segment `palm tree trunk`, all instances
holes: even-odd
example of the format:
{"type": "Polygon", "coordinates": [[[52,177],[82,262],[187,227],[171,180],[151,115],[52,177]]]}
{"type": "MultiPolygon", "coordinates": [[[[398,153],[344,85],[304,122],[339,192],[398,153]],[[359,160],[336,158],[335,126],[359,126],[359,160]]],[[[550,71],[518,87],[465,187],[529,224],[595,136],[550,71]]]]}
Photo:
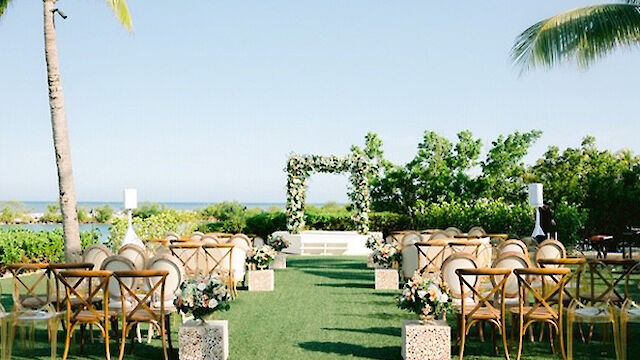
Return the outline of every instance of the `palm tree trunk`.
{"type": "Polygon", "coordinates": [[[49,97],[53,138],[59,183],[59,198],[62,217],[65,242],[65,257],[67,261],[77,261],[81,254],[81,244],[79,234],[79,227],[77,215],[77,206],[71,158],[70,148],[65,109],[63,91],[61,83],[54,18],[54,11],[55,0],[43,0],[44,6],[44,27],[45,53],[47,69],[49,97]]]}

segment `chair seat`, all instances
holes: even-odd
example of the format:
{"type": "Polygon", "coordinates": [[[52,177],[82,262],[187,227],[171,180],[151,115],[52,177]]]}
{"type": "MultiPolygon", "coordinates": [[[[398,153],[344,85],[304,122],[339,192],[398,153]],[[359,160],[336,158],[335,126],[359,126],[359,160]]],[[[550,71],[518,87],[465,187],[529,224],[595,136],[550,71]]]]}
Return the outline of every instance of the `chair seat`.
{"type": "Polygon", "coordinates": [[[639,318],[640,320],[640,309],[638,308],[633,308],[629,309],[628,312],[627,312],[629,316],[635,318],[639,318]]]}
{"type": "MultiPolygon", "coordinates": [[[[615,303],[619,303],[623,301],[623,299],[614,292],[612,292],[598,300],[600,301],[604,300],[608,300],[615,303]]],[[[591,294],[584,294],[584,296],[581,292],[580,297],[580,298],[587,301],[588,302],[592,302],[599,297],[600,294],[596,294],[592,297],[591,294]]]]}
{"type": "Polygon", "coordinates": [[[593,307],[578,307],[573,312],[569,312],[568,316],[573,316],[577,320],[587,320],[590,322],[608,322],[612,320],[612,315],[607,308],[593,307]]]}
{"type": "Polygon", "coordinates": [[[39,296],[37,297],[29,297],[21,299],[21,303],[24,308],[35,309],[40,308],[49,303],[46,296],[39,296]]]}
{"type": "MultiPolygon", "coordinates": [[[[544,307],[539,307],[534,310],[530,315],[529,313],[533,307],[529,306],[524,306],[522,310],[522,314],[528,318],[545,320],[543,319],[551,319],[555,318],[549,311],[549,310],[544,307]]],[[[520,307],[513,307],[508,310],[513,314],[520,315],[520,307]]]]}
{"type": "Polygon", "coordinates": [[[74,315],[74,319],[80,322],[90,322],[97,321],[101,318],[94,313],[88,310],[81,310],[75,317],[74,315]]]}
{"type": "MultiPolygon", "coordinates": [[[[499,309],[497,313],[497,314],[493,312],[487,307],[486,306],[480,308],[468,317],[474,319],[480,319],[484,320],[491,319],[498,319],[500,318],[500,314],[499,309]]],[[[474,307],[472,306],[473,307],[468,307],[470,308],[465,307],[465,315],[469,315],[472,311],[474,307]]]]}
{"type": "MultiPolygon", "coordinates": [[[[460,308],[462,303],[462,299],[457,298],[453,298],[452,301],[452,307],[458,309],[460,308]]],[[[473,298],[469,297],[465,299],[465,306],[468,305],[472,306],[476,304],[476,302],[473,298]]]]}
{"type": "Polygon", "coordinates": [[[43,321],[51,319],[59,316],[59,314],[55,312],[41,311],[36,310],[34,311],[25,311],[19,312],[14,315],[19,324],[20,321],[43,321]]]}
{"type": "Polygon", "coordinates": [[[156,313],[152,308],[153,314],[149,313],[150,312],[144,309],[139,309],[128,318],[128,321],[141,322],[148,322],[152,320],[156,320],[159,316],[159,309],[156,313]]]}

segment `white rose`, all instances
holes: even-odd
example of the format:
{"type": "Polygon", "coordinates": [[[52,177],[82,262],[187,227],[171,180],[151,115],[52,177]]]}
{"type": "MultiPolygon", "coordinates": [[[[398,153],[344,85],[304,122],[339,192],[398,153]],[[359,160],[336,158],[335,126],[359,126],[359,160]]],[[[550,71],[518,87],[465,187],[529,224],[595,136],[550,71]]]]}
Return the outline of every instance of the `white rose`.
{"type": "Polygon", "coordinates": [[[200,291],[204,291],[206,288],[206,284],[204,283],[200,283],[197,285],[197,289],[200,291]]]}
{"type": "Polygon", "coordinates": [[[418,291],[418,296],[421,298],[425,298],[427,296],[427,292],[425,290],[422,290],[418,291]]]}
{"type": "Polygon", "coordinates": [[[210,299],[208,303],[209,308],[214,308],[218,305],[218,301],[215,299],[210,299]]]}

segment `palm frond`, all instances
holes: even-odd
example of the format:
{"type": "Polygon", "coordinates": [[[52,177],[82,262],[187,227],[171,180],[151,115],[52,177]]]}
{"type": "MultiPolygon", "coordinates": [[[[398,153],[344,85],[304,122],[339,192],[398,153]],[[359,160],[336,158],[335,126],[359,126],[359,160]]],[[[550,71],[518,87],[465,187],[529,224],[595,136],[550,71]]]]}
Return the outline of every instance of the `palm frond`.
{"type": "Polygon", "coordinates": [[[124,26],[131,32],[133,31],[133,27],[130,14],[125,0],[107,0],[107,2],[112,9],[116,17],[120,22],[124,26]]]}
{"type": "Polygon", "coordinates": [[[640,6],[632,4],[607,4],[584,7],[576,9],[560,14],[539,22],[529,28],[517,37],[511,52],[511,56],[514,63],[521,66],[523,70],[542,65],[549,67],[567,60],[575,59],[581,67],[587,67],[596,60],[621,47],[640,44],[640,6]]]}
{"type": "Polygon", "coordinates": [[[11,1],[12,0],[0,0],[0,16],[1,18],[8,6],[11,1]]]}

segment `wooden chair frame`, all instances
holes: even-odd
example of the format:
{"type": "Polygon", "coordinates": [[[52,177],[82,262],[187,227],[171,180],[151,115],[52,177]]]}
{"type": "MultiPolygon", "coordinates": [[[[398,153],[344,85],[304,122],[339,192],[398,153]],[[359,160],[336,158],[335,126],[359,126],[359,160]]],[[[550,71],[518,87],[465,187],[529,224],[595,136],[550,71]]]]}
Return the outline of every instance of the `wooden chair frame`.
{"type": "MultiPolygon", "coordinates": [[[[455,270],[460,282],[462,300],[466,298],[465,293],[465,288],[471,289],[472,297],[477,300],[470,312],[466,308],[465,301],[461,301],[460,322],[460,328],[459,332],[460,340],[460,360],[463,360],[465,342],[466,336],[473,325],[479,322],[488,321],[495,326],[502,338],[506,359],[510,360],[506,336],[505,305],[504,299],[505,293],[504,285],[512,271],[508,269],[476,268],[478,269],[459,269],[455,270]],[[476,284],[480,283],[477,278],[481,276],[499,276],[502,275],[502,279],[487,293],[483,295],[478,291],[477,287],[470,284],[463,276],[476,276],[476,284]],[[500,310],[496,309],[492,303],[496,295],[500,297],[500,310]]],[[[497,347],[494,335],[493,340],[494,350],[497,354],[497,347]]]]}
{"type": "Polygon", "coordinates": [[[63,271],[58,274],[59,281],[65,286],[66,299],[70,299],[74,297],[79,300],[79,305],[73,308],[70,301],[65,301],[66,307],[66,325],[65,348],[63,356],[63,360],[67,359],[74,328],[79,325],[94,324],[99,328],[105,340],[106,359],[110,360],[109,335],[109,324],[110,320],[109,307],[109,298],[107,289],[112,272],[103,270],[80,270],[76,269],[63,271]],[[96,303],[94,299],[100,292],[102,290],[103,301],[102,312],[96,308],[96,303]],[[86,296],[82,295],[78,288],[86,281],[88,282],[88,292],[86,296]],[[95,279],[99,279],[95,288],[92,288],[95,279]],[[70,279],[75,279],[75,281],[67,281],[70,279]]]}
{"type": "MultiPolygon", "coordinates": [[[[618,296],[619,301],[612,301],[615,303],[622,304],[629,296],[629,281],[631,273],[635,270],[639,263],[638,260],[630,259],[597,259],[588,261],[591,275],[590,278],[592,291],[590,300],[594,302],[601,302],[610,294],[618,296]],[[618,265],[623,267],[624,271],[620,273],[610,282],[601,272],[597,270],[597,264],[604,264],[605,268],[618,265]],[[603,281],[607,289],[596,298],[594,294],[596,275],[603,281]],[[619,293],[616,287],[622,280],[625,280],[624,289],[624,296],[619,293]]],[[[611,272],[613,276],[615,273],[611,272]]]]}
{"type": "MultiPolygon", "coordinates": [[[[165,360],[168,360],[167,343],[165,326],[167,322],[164,303],[165,293],[165,285],[168,272],[163,270],[138,270],[134,271],[117,271],[113,273],[120,285],[121,290],[122,312],[122,340],[120,346],[120,351],[119,360],[123,360],[125,347],[126,339],[131,330],[139,323],[148,323],[153,326],[159,331],[162,341],[162,346],[165,360]],[[138,293],[136,288],[130,288],[123,280],[124,278],[138,278],[147,279],[160,277],[144,294],[138,293]],[[159,313],[148,305],[156,291],[160,286],[160,309],[159,313]],[[130,295],[131,303],[133,308],[129,311],[126,304],[125,294],[130,295]],[[144,312],[146,316],[142,315],[138,317],[135,315],[144,312]],[[139,295],[144,295],[141,299],[139,295]]],[[[133,283],[138,283],[138,280],[133,283]]]]}
{"type": "MultiPolygon", "coordinates": [[[[547,268],[527,268],[523,269],[515,269],[514,272],[518,280],[520,293],[518,313],[519,317],[519,338],[517,360],[520,360],[523,346],[523,336],[529,326],[537,322],[549,323],[558,335],[560,346],[561,356],[566,360],[566,355],[563,336],[563,302],[564,286],[566,282],[566,276],[570,273],[570,269],[566,268],[557,268],[553,269],[547,268]],[[542,289],[542,295],[534,287],[528,278],[537,277],[550,277],[558,280],[550,290],[542,289]],[[531,293],[534,297],[534,306],[528,307],[526,314],[524,302],[529,300],[525,297],[525,293],[531,293]],[[554,309],[549,300],[557,293],[558,295],[558,310],[554,309]],[[540,312],[536,311],[539,309],[543,310],[540,312]]],[[[554,351],[553,338],[550,330],[549,338],[554,351]]]]}
{"type": "Polygon", "coordinates": [[[223,261],[228,258],[229,264],[229,268],[227,278],[227,285],[233,298],[237,297],[237,291],[235,283],[233,267],[232,264],[234,244],[229,243],[225,244],[203,244],[202,249],[205,256],[207,267],[204,272],[205,274],[210,275],[217,271],[221,273],[223,269],[223,261]],[[218,260],[211,251],[212,249],[221,250],[226,250],[222,256],[218,260]],[[210,259],[215,265],[211,266],[208,264],[210,259]]]}
{"type": "Polygon", "coordinates": [[[201,244],[189,243],[176,243],[169,245],[169,249],[174,256],[179,259],[183,266],[186,274],[188,276],[194,277],[198,275],[199,271],[198,267],[199,261],[200,252],[201,244]],[[184,252],[191,251],[193,252],[189,255],[184,257],[184,252]],[[189,264],[193,259],[195,264],[195,268],[189,264]],[[178,249],[183,251],[179,253],[178,249]]]}
{"type": "Polygon", "coordinates": [[[418,271],[422,276],[425,272],[432,273],[440,271],[440,267],[434,265],[439,261],[441,266],[444,261],[444,256],[447,250],[448,245],[448,241],[438,240],[432,240],[424,242],[422,241],[412,244],[416,247],[418,254],[418,271]],[[438,247],[436,246],[442,247],[435,256],[431,257],[428,256],[428,251],[423,250],[423,247],[438,247]],[[422,266],[422,260],[423,256],[426,261],[426,265],[422,266]]]}

